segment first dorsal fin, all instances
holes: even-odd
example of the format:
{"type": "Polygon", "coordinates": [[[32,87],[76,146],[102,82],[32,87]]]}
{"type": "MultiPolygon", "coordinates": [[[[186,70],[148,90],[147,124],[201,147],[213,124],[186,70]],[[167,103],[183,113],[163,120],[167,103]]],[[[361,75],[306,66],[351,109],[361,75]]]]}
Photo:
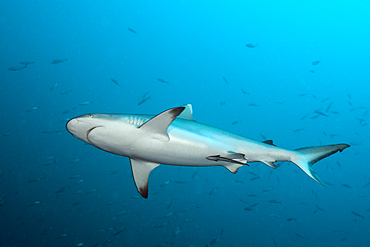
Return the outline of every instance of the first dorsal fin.
{"type": "Polygon", "coordinates": [[[147,198],[148,196],[148,181],[150,172],[160,164],[141,160],[137,159],[133,159],[131,158],[130,160],[134,181],[138,191],[140,193],[142,197],[147,198]]]}
{"type": "Polygon", "coordinates": [[[169,137],[167,133],[167,129],[168,127],[175,119],[185,108],[186,107],[175,107],[177,108],[172,108],[161,113],[157,115],[139,127],[140,131],[145,131],[149,138],[150,137],[164,142],[169,141],[169,137]]]}
{"type": "Polygon", "coordinates": [[[186,108],[180,113],[182,114],[178,115],[178,118],[180,118],[188,120],[194,121],[193,117],[192,116],[193,113],[192,106],[191,104],[188,104],[181,106],[186,108]]]}

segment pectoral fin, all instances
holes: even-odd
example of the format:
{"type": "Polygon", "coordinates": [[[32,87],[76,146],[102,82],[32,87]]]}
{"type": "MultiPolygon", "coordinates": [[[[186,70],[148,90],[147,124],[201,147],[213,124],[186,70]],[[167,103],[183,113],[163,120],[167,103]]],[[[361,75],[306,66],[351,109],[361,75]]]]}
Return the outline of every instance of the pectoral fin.
{"type": "Polygon", "coordinates": [[[142,196],[142,197],[147,198],[148,196],[148,181],[150,172],[156,167],[160,165],[159,164],[141,160],[137,159],[130,159],[130,160],[134,181],[138,191],[142,196]]]}

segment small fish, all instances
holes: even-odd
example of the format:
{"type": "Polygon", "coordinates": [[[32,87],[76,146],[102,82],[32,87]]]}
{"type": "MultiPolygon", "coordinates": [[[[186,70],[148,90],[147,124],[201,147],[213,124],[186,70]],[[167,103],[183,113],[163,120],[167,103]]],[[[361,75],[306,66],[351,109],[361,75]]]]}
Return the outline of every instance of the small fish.
{"type": "Polygon", "coordinates": [[[233,120],[232,125],[235,125],[239,123],[239,121],[237,120],[235,121],[234,122],[233,120]]]}
{"type": "Polygon", "coordinates": [[[28,112],[32,112],[38,109],[40,107],[37,106],[35,107],[33,107],[25,111],[28,112]]]}
{"type": "Polygon", "coordinates": [[[36,63],[35,62],[35,61],[30,62],[32,61],[22,61],[20,62],[19,63],[26,66],[32,64],[36,63]]]}
{"type": "Polygon", "coordinates": [[[226,78],[224,76],[223,78],[226,83],[227,85],[228,83],[228,82],[226,78]]]}
{"type": "Polygon", "coordinates": [[[215,187],[209,192],[209,195],[211,195],[215,193],[218,189],[219,188],[215,187]]]}
{"type": "Polygon", "coordinates": [[[122,230],[119,230],[112,235],[116,236],[120,234],[124,231],[124,229],[120,229],[122,230]]]}
{"type": "Polygon", "coordinates": [[[254,177],[253,177],[249,180],[252,181],[256,180],[261,178],[258,176],[254,177]]]}
{"type": "Polygon", "coordinates": [[[248,93],[242,88],[241,87],[241,91],[245,94],[249,95],[249,93],[248,93]]]}
{"type": "Polygon", "coordinates": [[[66,110],[63,111],[62,114],[66,114],[70,112],[71,112],[71,111],[76,109],[76,107],[73,107],[73,108],[66,110]]]}
{"type": "Polygon", "coordinates": [[[165,81],[165,80],[161,78],[157,78],[157,80],[163,83],[169,84],[169,81],[165,81]]]}
{"type": "Polygon", "coordinates": [[[56,237],[56,239],[61,239],[67,236],[67,234],[63,234],[60,236],[56,237]]]}
{"type": "Polygon", "coordinates": [[[42,165],[43,166],[47,166],[55,164],[57,160],[57,158],[53,159],[55,158],[52,156],[50,157],[48,157],[44,162],[42,165]]]}
{"type": "Polygon", "coordinates": [[[248,173],[256,177],[258,177],[258,175],[250,171],[248,171],[248,173]]]}
{"type": "Polygon", "coordinates": [[[193,174],[191,178],[193,179],[197,174],[199,171],[200,170],[196,170],[193,174]]]}
{"type": "Polygon", "coordinates": [[[13,71],[18,71],[23,69],[27,67],[25,66],[21,67],[12,67],[8,68],[8,70],[13,71]]]}
{"type": "Polygon", "coordinates": [[[7,132],[3,134],[4,138],[6,136],[9,136],[15,133],[16,131],[17,133],[17,129],[16,129],[13,131],[7,132]]]}
{"type": "Polygon", "coordinates": [[[136,34],[137,33],[134,29],[130,28],[127,28],[129,31],[136,34]]]}
{"type": "Polygon", "coordinates": [[[320,115],[328,117],[328,115],[324,113],[319,110],[315,110],[314,112],[320,115]]]}
{"type": "Polygon", "coordinates": [[[53,87],[50,88],[49,91],[53,91],[58,85],[58,82],[56,82],[53,87]]]}
{"type": "Polygon", "coordinates": [[[278,218],[282,218],[282,216],[274,214],[270,214],[269,216],[271,217],[278,218]]]}
{"type": "Polygon", "coordinates": [[[259,105],[252,103],[250,103],[249,106],[253,106],[254,107],[259,106],[259,105]]]}
{"type": "Polygon", "coordinates": [[[77,179],[81,177],[81,175],[76,175],[69,177],[69,179],[77,179]]]}
{"type": "Polygon", "coordinates": [[[85,192],[85,195],[91,194],[97,191],[96,189],[92,189],[92,190],[85,192]]]}
{"type": "Polygon", "coordinates": [[[259,47],[258,46],[257,42],[256,45],[251,44],[253,43],[250,43],[246,44],[246,47],[251,48],[259,47]]]}
{"type": "Polygon", "coordinates": [[[168,211],[171,207],[174,201],[174,199],[172,200],[168,203],[167,209],[168,211]]]}
{"type": "Polygon", "coordinates": [[[347,184],[340,184],[343,186],[347,188],[351,188],[351,186],[347,184]]]}
{"type": "Polygon", "coordinates": [[[325,210],[321,208],[316,204],[317,209],[323,212],[325,212],[325,210]]]}
{"type": "Polygon", "coordinates": [[[364,218],[364,216],[359,214],[360,213],[354,212],[356,211],[351,211],[351,213],[358,217],[362,218],[363,220],[364,218]]]}
{"type": "Polygon", "coordinates": [[[315,73],[315,70],[308,70],[312,73],[315,73]]]}
{"type": "Polygon", "coordinates": [[[277,243],[276,242],[275,237],[273,237],[273,241],[275,246],[277,247],[277,243]]]}
{"type": "Polygon", "coordinates": [[[85,102],[79,103],[80,106],[83,106],[88,105],[94,102],[92,101],[89,101],[85,102]]]}
{"type": "Polygon", "coordinates": [[[244,200],[239,198],[240,201],[247,204],[248,202],[244,200]]]}
{"type": "Polygon", "coordinates": [[[41,180],[41,179],[45,179],[45,176],[43,176],[35,179],[31,179],[26,182],[32,182],[30,183],[34,182],[37,182],[41,180]]]}
{"type": "Polygon", "coordinates": [[[301,97],[309,95],[308,93],[303,93],[305,94],[300,94],[299,97],[301,97]]]}
{"type": "Polygon", "coordinates": [[[293,233],[300,238],[304,239],[304,237],[297,233],[293,233]]]}
{"type": "Polygon", "coordinates": [[[287,221],[292,222],[292,221],[296,221],[296,219],[294,218],[288,218],[287,221]]]}
{"type": "Polygon", "coordinates": [[[43,201],[36,201],[28,205],[28,207],[34,206],[41,203],[43,201]]]}
{"type": "Polygon", "coordinates": [[[304,130],[304,128],[302,128],[294,130],[295,133],[299,132],[304,130]]]}
{"type": "Polygon", "coordinates": [[[269,200],[270,203],[281,204],[281,201],[278,201],[274,199],[273,200],[269,200]]]}
{"type": "Polygon", "coordinates": [[[80,201],[78,202],[76,202],[72,204],[74,206],[82,204],[82,202],[80,201]]]}
{"type": "Polygon", "coordinates": [[[245,211],[255,211],[255,208],[250,207],[246,207],[242,209],[245,211]]]}
{"type": "Polygon", "coordinates": [[[172,181],[170,180],[169,180],[165,182],[160,185],[159,187],[163,187],[167,185],[172,181]]]}
{"type": "Polygon", "coordinates": [[[56,191],[55,192],[55,193],[59,193],[66,192],[64,191],[70,190],[69,186],[65,187],[63,187],[59,189],[56,191]]]}
{"type": "Polygon", "coordinates": [[[331,102],[326,109],[326,111],[327,113],[330,109],[333,103],[334,102],[331,102]]]}
{"type": "Polygon", "coordinates": [[[178,184],[183,184],[188,183],[186,181],[176,180],[173,181],[178,184]]]}
{"type": "Polygon", "coordinates": [[[149,95],[148,97],[141,100],[138,104],[139,105],[140,105],[144,104],[147,100],[151,99],[149,95]]]}
{"type": "Polygon", "coordinates": [[[69,90],[58,93],[61,95],[64,95],[69,93],[72,92],[72,89],[69,89],[69,90]]]}
{"type": "Polygon", "coordinates": [[[313,63],[312,61],[312,65],[317,65],[322,61],[314,61],[313,63]]]}
{"type": "Polygon", "coordinates": [[[111,78],[111,81],[116,84],[116,85],[121,86],[115,79],[111,78]]]}
{"type": "Polygon", "coordinates": [[[51,62],[51,64],[55,64],[64,63],[62,62],[67,61],[67,59],[55,59],[51,62]]]}
{"type": "Polygon", "coordinates": [[[210,243],[210,245],[213,245],[217,243],[217,241],[218,243],[220,239],[218,238],[214,238],[210,243]]]}

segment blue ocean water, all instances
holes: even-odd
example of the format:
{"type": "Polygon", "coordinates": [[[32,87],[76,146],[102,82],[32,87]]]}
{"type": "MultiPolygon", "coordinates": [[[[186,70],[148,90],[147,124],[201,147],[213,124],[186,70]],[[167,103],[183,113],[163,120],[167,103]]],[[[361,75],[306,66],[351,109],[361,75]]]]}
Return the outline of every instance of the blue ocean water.
{"type": "Polygon", "coordinates": [[[370,246],[367,236],[370,225],[370,180],[368,163],[369,137],[369,81],[370,1],[133,1],[93,0],[71,1],[29,1],[12,0],[3,3],[0,9],[1,46],[0,75],[1,124],[0,137],[1,156],[0,177],[0,246],[284,246],[370,246]],[[167,109],[188,103],[193,105],[195,120],[260,141],[272,139],[277,146],[290,149],[327,144],[348,143],[351,147],[317,163],[314,168],[326,186],[319,185],[292,163],[282,162],[276,170],[259,162],[243,167],[235,175],[221,167],[204,168],[167,166],[163,165],[152,171],[149,182],[149,199],[142,199],[135,188],[128,159],[101,151],[76,139],[65,130],[68,119],[87,113],[114,113],[157,114],[167,109]]]}

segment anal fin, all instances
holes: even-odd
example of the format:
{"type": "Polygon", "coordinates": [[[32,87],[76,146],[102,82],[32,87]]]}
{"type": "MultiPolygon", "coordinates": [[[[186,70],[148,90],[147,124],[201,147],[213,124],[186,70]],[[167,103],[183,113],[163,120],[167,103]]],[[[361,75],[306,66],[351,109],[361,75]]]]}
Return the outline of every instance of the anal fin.
{"type": "Polygon", "coordinates": [[[158,163],[155,163],[137,159],[133,159],[131,158],[130,160],[134,181],[138,191],[141,195],[142,197],[147,198],[148,196],[148,182],[149,176],[151,171],[159,165],[158,163]]]}

